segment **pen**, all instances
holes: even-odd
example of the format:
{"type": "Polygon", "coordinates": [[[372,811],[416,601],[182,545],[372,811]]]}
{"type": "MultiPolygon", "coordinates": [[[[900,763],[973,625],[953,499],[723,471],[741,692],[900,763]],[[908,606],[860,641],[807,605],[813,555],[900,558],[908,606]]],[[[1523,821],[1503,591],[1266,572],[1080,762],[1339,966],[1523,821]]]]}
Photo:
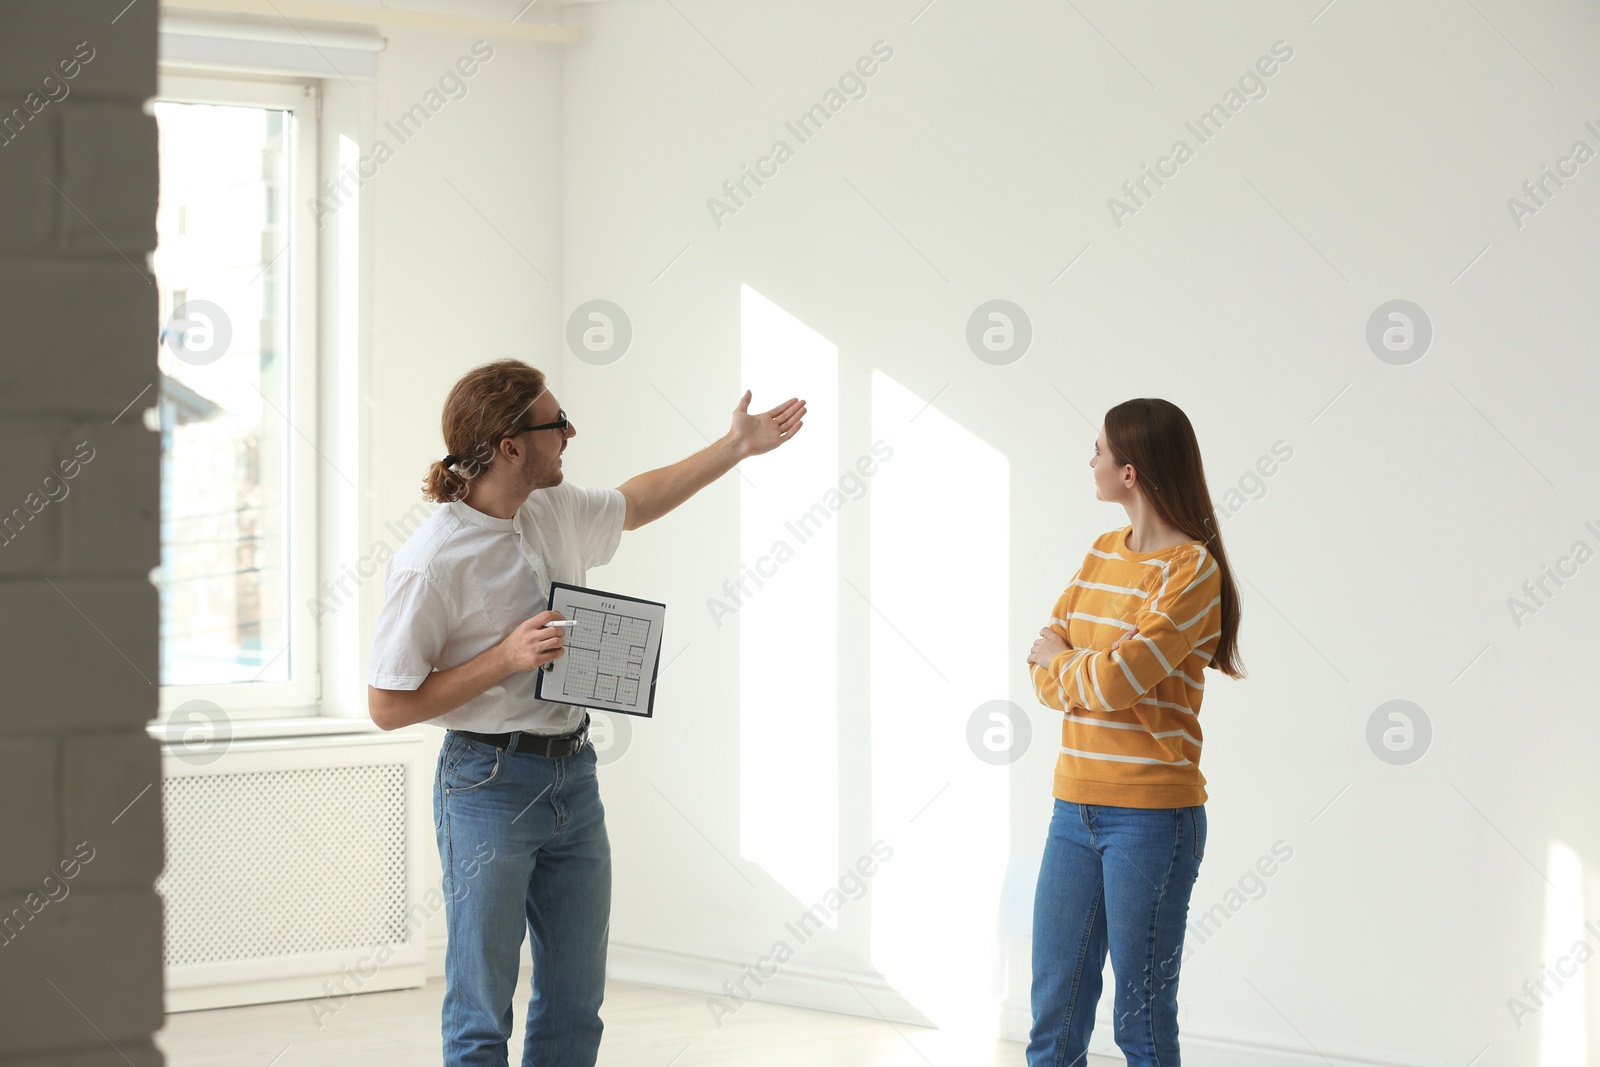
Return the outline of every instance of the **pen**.
{"type": "MultiPolygon", "coordinates": [[[[563,630],[571,627],[577,625],[577,620],[556,620],[545,623],[545,628],[558,628],[563,630]]],[[[543,664],[539,669],[542,671],[548,672],[553,669],[553,661],[543,664]]]]}

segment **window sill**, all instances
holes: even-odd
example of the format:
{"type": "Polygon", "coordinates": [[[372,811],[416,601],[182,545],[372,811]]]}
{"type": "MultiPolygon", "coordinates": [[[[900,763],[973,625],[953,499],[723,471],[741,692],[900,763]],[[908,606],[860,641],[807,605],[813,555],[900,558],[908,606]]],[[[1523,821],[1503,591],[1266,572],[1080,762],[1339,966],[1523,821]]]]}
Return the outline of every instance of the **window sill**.
{"type": "MultiPolygon", "coordinates": [[[[384,733],[377,725],[367,718],[341,717],[307,714],[295,716],[232,719],[229,723],[230,735],[233,740],[244,740],[384,733]]],[[[166,744],[181,743],[187,731],[193,730],[197,724],[190,722],[170,722],[154,721],[146,725],[146,733],[159,742],[166,744]]]]}

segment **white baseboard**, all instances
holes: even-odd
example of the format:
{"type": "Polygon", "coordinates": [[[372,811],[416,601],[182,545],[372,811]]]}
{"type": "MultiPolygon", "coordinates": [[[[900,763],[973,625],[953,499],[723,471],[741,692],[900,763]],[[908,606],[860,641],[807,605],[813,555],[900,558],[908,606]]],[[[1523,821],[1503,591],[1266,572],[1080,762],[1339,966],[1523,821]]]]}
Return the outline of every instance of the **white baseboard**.
{"type": "MultiPolygon", "coordinates": [[[[930,1021],[877,972],[817,968],[789,962],[759,988],[747,980],[745,987],[756,1001],[794,1006],[929,1027],[930,1021]]],[[[612,941],[608,953],[608,976],[618,980],[708,994],[707,1015],[712,1017],[711,998],[716,998],[723,1012],[737,1011],[745,997],[730,997],[723,984],[746,975],[748,962],[722,959],[612,941]]]]}
{"type": "MultiPolygon", "coordinates": [[[[885,1017],[895,1022],[925,1027],[931,1023],[876,972],[846,972],[788,963],[759,989],[747,982],[755,1000],[871,1018],[885,1017]]],[[[738,1007],[738,1002],[728,996],[723,983],[740,978],[748,961],[734,961],[614,941],[608,946],[608,978],[719,997],[725,1009],[738,1007]]],[[[444,977],[445,938],[441,936],[427,943],[426,975],[429,980],[444,977]]],[[[526,940],[523,945],[523,966],[531,963],[526,940]]]]}
{"type": "Polygon", "coordinates": [[[306,1001],[313,1020],[336,1014],[348,997],[344,995],[328,994],[325,982],[337,985],[351,994],[375,992],[418,987],[426,982],[423,964],[393,964],[385,967],[353,989],[349,985],[349,974],[336,971],[326,973],[228,982],[164,989],[164,1011],[170,1013],[206,1010],[221,1007],[292,1001],[306,1001]]]}

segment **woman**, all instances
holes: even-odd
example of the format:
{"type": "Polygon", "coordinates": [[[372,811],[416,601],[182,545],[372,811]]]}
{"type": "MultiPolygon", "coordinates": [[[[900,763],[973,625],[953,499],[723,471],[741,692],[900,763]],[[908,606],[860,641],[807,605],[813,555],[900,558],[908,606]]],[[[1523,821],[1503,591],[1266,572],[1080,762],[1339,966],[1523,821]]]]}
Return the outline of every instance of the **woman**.
{"type": "Polygon", "coordinates": [[[1116,979],[1114,1036],[1129,1065],[1179,1065],[1176,989],[1189,899],[1206,843],[1205,780],[1199,770],[1202,736],[1197,719],[1207,665],[1237,679],[1244,675],[1236,654],[1239,602],[1208,494],[1198,444],[1185,413],[1165,400],[1141,397],[1108,410],[1090,462],[1098,499],[1123,504],[1131,524],[1098,537],[1027,657],[1038,699],[1063,713],[1062,744],[1055,771],[1054,808],[1036,890],[1033,941],[1032,1030],[1026,1056],[1030,1067],[1077,1065],[1085,1061],[1108,950],[1116,979]]]}

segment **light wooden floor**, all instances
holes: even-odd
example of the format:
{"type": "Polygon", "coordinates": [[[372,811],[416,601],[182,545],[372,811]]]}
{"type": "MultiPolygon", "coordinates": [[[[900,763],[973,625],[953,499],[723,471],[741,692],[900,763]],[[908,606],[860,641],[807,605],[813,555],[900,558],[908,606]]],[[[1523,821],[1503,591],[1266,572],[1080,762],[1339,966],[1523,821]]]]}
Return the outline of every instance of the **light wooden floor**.
{"type": "MultiPolygon", "coordinates": [[[[1022,1067],[1022,1044],[994,1041],[964,1045],[943,1032],[830,1013],[750,1002],[716,1028],[701,995],[626,983],[608,982],[603,1014],[606,1028],[599,1059],[600,1067],[823,1067],[1022,1067]]],[[[318,1029],[306,1001],[172,1014],[156,1039],[171,1067],[212,1067],[218,1065],[264,1067],[437,1067],[441,1063],[440,1014],[444,988],[441,978],[420,989],[353,996],[318,1029]]],[[[520,1064],[524,1002],[517,1003],[509,1063],[520,1064]]],[[[1122,1060],[1090,1056],[1088,1067],[1116,1067],[1122,1060]]]]}

